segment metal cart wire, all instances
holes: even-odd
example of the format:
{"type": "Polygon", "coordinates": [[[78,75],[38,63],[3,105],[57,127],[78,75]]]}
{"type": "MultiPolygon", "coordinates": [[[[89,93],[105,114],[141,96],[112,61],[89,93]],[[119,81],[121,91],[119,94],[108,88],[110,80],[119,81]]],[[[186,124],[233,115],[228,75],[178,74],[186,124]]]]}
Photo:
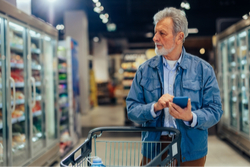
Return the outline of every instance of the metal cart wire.
{"type": "MultiPolygon", "coordinates": [[[[71,153],[71,154],[61,161],[60,165],[61,167],[74,166],[91,166],[92,158],[97,157],[101,158],[103,163],[106,167],[111,166],[140,166],[141,160],[142,159],[141,148],[143,147],[155,152],[155,156],[151,154],[151,157],[146,156],[152,160],[143,166],[179,166],[180,162],[180,147],[181,135],[179,130],[171,128],[161,127],[156,128],[154,127],[101,127],[93,129],[89,132],[88,136],[84,143],[71,153]],[[172,142],[168,142],[170,144],[166,147],[162,149],[162,144],[167,142],[157,141],[141,141],[140,134],[139,132],[144,132],[147,131],[151,131],[155,132],[160,131],[167,131],[171,134],[175,136],[172,142]],[[120,132],[124,133],[129,132],[134,132],[136,137],[130,138],[129,137],[130,141],[120,141],[106,140],[100,140],[99,137],[101,137],[103,132],[110,132],[115,133],[120,132]],[[163,160],[162,155],[167,152],[167,157],[163,160]]],[[[125,140],[129,138],[124,137],[125,140]]]]}

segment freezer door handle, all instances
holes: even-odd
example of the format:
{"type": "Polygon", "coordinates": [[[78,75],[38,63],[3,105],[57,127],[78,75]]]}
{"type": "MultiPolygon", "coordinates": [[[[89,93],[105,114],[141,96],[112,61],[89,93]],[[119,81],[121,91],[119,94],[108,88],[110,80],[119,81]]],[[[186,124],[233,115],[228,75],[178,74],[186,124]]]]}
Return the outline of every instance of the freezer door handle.
{"type": "Polygon", "coordinates": [[[35,81],[34,77],[32,77],[30,78],[33,88],[33,100],[31,104],[31,108],[33,108],[35,106],[36,102],[36,88],[35,81]]]}
{"type": "Polygon", "coordinates": [[[11,76],[10,79],[10,80],[13,86],[13,107],[12,107],[11,111],[12,113],[15,109],[16,105],[16,98],[15,100],[16,94],[15,81],[14,80],[11,76]]]}

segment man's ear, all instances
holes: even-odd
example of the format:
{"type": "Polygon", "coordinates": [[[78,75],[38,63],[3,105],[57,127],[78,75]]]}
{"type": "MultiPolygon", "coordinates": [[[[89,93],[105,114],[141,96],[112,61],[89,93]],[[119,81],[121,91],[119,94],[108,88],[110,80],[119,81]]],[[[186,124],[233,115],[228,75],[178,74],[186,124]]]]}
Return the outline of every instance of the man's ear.
{"type": "Polygon", "coordinates": [[[177,35],[176,41],[177,40],[176,42],[179,43],[177,44],[183,43],[184,35],[184,33],[183,32],[179,32],[177,35]]]}

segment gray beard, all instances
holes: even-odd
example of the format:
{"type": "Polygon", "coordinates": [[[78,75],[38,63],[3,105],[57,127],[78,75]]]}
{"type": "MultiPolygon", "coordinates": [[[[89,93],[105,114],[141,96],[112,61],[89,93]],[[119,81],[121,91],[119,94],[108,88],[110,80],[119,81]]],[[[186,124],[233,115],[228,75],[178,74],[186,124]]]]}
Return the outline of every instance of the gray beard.
{"type": "Polygon", "coordinates": [[[160,49],[157,48],[157,46],[155,46],[155,52],[158,56],[163,55],[167,55],[172,52],[175,47],[174,45],[172,48],[168,49],[166,49],[163,47],[160,49]]]}

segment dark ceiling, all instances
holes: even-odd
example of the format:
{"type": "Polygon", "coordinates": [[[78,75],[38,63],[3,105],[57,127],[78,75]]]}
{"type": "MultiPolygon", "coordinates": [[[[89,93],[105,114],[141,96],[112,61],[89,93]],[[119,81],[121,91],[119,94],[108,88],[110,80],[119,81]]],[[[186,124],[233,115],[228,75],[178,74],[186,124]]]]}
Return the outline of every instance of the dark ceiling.
{"type": "MultiPolygon", "coordinates": [[[[104,7],[105,12],[109,14],[110,18],[110,21],[116,24],[117,28],[115,32],[108,32],[105,24],[103,24],[98,14],[93,11],[94,4],[92,0],[57,0],[53,5],[54,10],[51,14],[48,10],[49,8],[49,3],[44,0],[32,0],[32,14],[50,23],[55,26],[58,24],[63,24],[63,12],[70,10],[84,10],[88,16],[89,26],[89,37],[90,39],[96,36],[103,36],[110,39],[119,38],[126,38],[129,43],[144,42],[151,42],[153,38],[146,38],[145,35],[148,32],[153,32],[154,27],[153,24],[153,15],[158,11],[166,7],[172,6],[180,9],[181,0],[99,0],[104,7]]],[[[224,28],[232,23],[241,19],[244,14],[248,14],[250,11],[250,0],[188,0],[191,8],[190,10],[185,10],[189,24],[189,28],[198,28],[198,34],[191,34],[188,36],[213,36],[216,32],[216,20],[221,18],[234,19],[230,22],[223,24],[222,28],[224,28]]]]}

